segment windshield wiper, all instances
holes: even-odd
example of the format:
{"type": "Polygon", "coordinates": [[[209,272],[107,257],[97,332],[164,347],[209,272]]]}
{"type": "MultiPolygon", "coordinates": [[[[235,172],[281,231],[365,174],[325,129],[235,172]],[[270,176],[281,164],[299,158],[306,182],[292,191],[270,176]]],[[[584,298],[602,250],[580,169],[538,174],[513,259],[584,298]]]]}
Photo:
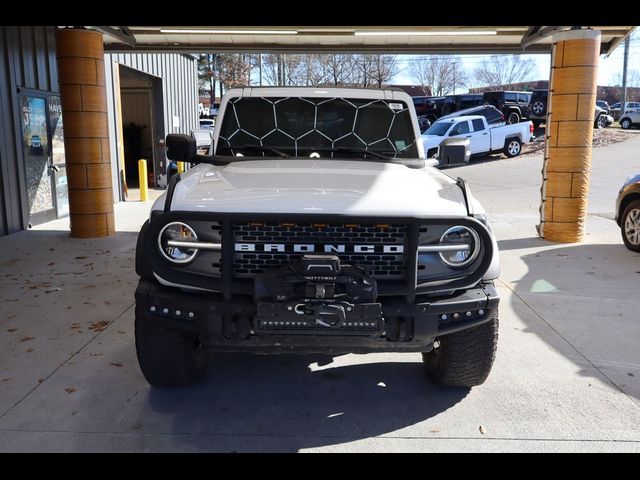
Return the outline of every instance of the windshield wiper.
{"type": "Polygon", "coordinates": [[[380,153],[362,148],[358,147],[309,147],[309,150],[320,151],[325,151],[339,153],[358,153],[371,156],[381,160],[387,161],[391,160],[391,158],[380,153]]]}
{"type": "Polygon", "coordinates": [[[232,148],[238,150],[247,150],[254,151],[269,152],[274,153],[279,156],[283,158],[289,158],[289,155],[275,148],[267,146],[255,145],[245,145],[237,147],[227,147],[232,148]]]}

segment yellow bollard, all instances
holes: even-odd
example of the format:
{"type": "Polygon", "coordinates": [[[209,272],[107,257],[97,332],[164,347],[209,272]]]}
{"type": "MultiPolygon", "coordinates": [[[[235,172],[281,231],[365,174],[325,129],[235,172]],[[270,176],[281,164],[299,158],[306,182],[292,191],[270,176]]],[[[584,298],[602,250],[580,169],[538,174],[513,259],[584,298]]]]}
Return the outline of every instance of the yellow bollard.
{"type": "Polygon", "coordinates": [[[147,167],[147,161],[141,158],[138,162],[139,181],[140,199],[141,202],[146,202],[148,199],[148,187],[147,182],[148,184],[147,167]]]}
{"type": "Polygon", "coordinates": [[[179,174],[184,173],[185,169],[184,168],[184,162],[179,161],[178,163],[177,161],[177,173],[179,174]]]}

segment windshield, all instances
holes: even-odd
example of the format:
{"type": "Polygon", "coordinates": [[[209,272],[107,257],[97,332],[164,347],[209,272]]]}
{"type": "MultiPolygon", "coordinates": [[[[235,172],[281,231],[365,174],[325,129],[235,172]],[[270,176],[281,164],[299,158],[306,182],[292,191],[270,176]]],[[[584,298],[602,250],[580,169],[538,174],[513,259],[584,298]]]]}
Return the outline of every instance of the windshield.
{"type": "Polygon", "coordinates": [[[270,148],[294,157],[308,157],[312,154],[327,158],[350,156],[362,159],[362,150],[392,158],[418,158],[415,131],[409,108],[400,101],[339,98],[289,97],[238,97],[230,100],[226,107],[216,147],[216,154],[223,156],[250,155],[271,156],[270,148]]]}
{"type": "Polygon", "coordinates": [[[444,136],[447,132],[451,126],[453,122],[451,121],[444,122],[436,122],[423,134],[426,135],[444,136]]]}

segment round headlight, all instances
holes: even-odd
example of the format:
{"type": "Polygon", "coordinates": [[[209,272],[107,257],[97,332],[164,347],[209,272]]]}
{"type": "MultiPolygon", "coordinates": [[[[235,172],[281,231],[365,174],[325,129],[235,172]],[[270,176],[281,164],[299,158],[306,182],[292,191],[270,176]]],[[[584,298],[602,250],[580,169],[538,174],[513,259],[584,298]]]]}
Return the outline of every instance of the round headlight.
{"type": "Polygon", "coordinates": [[[197,241],[197,237],[193,229],[189,226],[183,223],[178,222],[174,222],[166,225],[160,232],[158,239],[159,250],[166,259],[172,262],[181,264],[190,262],[195,256],[198,250],[189,246],[179,245],[183,242],[193,242],[197,241]]]}
{"type": "Polygon", "coordinates": [[[442,236],[440,240],[440,245],[452,248],[439,252],[440,259],[450,267],[459,268],[466,266],[473,262],[478,256],[480,248],[480,243],[478,235],[474,230],[463,226],[456,226],[448,229],[442,236]],[[461,249],[455,249],[455,245],[460,245],[461,249]]]}

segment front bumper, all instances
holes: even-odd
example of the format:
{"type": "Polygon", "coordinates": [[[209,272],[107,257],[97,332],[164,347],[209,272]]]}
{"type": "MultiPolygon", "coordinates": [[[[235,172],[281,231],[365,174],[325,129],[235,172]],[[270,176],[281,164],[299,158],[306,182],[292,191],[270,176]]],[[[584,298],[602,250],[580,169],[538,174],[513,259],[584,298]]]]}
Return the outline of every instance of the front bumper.
{"type": "Polygon", "coordinates": [[[490,320],[498,308],[499,298],[493,285],[486,283],[448,297],[430,298],[425,295],[418,295],[414,303],[407,303],[404,297],[380,297],[382,316],[374,327],[369,326],[361,328],[339,329],[328,327],[324,330],[320,328],[313,331],[296,331],[294,327],[284,326],[279,330],[266,331],[258,322],[258,309],[251,296],[239,295],[226,302],[220,294],[210,293],[189,293],[173,288],[164,287],[152,282],[140,280],[135,296],[136,302],[136,315],[143,315],[156,320],[159,325],[185,330],[197,334],[205,347],[215,351],[240,351],[261,353],[363,353],[379,351],[414,352],[430,351],[437,337],[476,326],[490,320]]]}

